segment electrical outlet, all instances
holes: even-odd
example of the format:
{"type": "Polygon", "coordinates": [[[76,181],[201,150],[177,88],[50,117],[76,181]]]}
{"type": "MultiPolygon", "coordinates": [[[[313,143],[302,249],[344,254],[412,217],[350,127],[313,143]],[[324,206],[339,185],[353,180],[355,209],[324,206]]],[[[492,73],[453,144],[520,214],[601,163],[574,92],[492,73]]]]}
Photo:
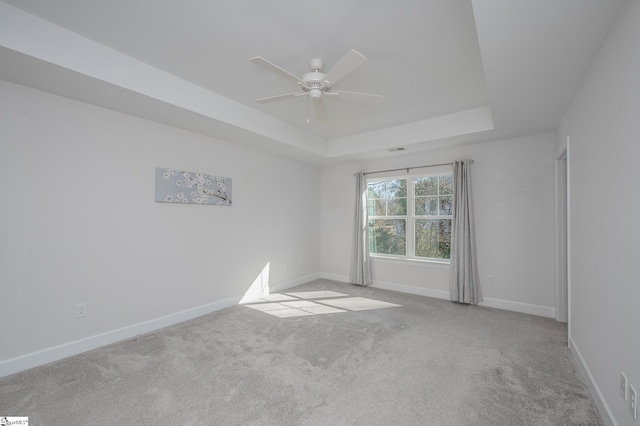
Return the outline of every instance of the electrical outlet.
{"type": "Polygon", "coordinates": [[[81,303],[76,305],[76,309],[75,313],[76,313],[75,317],[78,318],[86,317],[87,315],[87,304],[85,303],[81,303]]]}
{"type": "Polygon", "coordinates": [[[494,285],[495,283],[495,278],[493,274],[489,274],[488,276],[487,274],[487,284],[490,285],[494,285]]]}
{"type": "Polygon", "coordinates": [[[634,420],[638,420],[638,395],[636,389],[632,386],[634,385],[629,385],[629,391],[630,409],[634,420]]]}
{"type": "Polygon", "coordinates": [[[623,397],[626,402],[627,400],[627,378],[623,371],[622,373],[621,371],[620,380],[620,393],[623,397]]]}

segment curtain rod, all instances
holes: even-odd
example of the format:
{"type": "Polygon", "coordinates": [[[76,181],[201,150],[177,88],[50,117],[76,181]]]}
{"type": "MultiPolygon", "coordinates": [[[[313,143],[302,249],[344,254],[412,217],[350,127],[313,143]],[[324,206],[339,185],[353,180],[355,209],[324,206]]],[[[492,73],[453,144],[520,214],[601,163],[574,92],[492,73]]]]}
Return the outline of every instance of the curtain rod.
{"type": "MultiPolygon", "coordinates": [[[[428,165],[409,167],[401,168],[376,171],[366,172],[362,174],[364,175],[388,172],[404,170],[408,171],[406,172],[408,173],[410,169],[422,168],[433,167],[449,165],[453,165],[453,161],[449,163],[444,163],[428,165]]],[[[469,163],[472,164],[474,160],[469,160],[469,163]]]]}

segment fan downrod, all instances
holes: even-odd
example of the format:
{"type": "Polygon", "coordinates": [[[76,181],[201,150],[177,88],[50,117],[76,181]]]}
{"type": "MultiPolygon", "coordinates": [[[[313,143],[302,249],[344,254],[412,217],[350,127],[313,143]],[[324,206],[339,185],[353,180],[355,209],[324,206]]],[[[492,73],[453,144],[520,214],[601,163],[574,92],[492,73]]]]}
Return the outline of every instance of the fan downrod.
{"type": "Polygon", "coordinates": [[[322,59],[321,59],[315,58],[317,59],[312,59],[310,62],[310,68],[313,70],[311,71],[317,72],[321,71],[323,67],[323,63],[322,59]]]}

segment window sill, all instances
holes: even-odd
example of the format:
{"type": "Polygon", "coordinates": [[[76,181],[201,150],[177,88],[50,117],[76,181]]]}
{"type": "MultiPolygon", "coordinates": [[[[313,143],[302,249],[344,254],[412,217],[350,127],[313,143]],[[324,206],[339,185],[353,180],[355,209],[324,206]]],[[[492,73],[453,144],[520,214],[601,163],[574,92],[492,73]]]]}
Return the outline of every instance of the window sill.
{"type": "Polygon", "coordinates": [[[440,268],[449,268],[451,262],[447,260],[432,260],[428,259],[406,258],[401,258],[389,256],[370,254],[372,261],[376,262],[385,263],[404,264],[408,265],[417,266],[421,265],[430,267],[432,266],[440,268]]]}

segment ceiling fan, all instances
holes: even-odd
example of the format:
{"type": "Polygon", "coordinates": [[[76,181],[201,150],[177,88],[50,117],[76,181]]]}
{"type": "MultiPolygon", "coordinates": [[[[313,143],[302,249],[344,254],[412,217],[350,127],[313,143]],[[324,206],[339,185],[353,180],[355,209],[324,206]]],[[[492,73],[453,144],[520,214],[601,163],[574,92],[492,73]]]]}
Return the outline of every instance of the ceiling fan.
{"type": "Polygon", "coordinates": [[[332,90],[333,85],[353,71],[367,60],[365,56],[355,50],[351,50],[330,70],[325,74],[321,72],[324,66],[322,59],[314,59],[310,61],[311,72],[305,74],[300,78],[261,57],[254,57],[250,61],[283,77],[300,85],[301,91],[264,98],[255,101],[261,103],[268,103],[290,98],[305,96],[313,100],[317,119],[327,119],[326,107],[324,103],[324,97],[332,97],[339,100],[352,101],[375,105],[381,103],[386,97],[382,95],[345,91],[332,90]]]}

